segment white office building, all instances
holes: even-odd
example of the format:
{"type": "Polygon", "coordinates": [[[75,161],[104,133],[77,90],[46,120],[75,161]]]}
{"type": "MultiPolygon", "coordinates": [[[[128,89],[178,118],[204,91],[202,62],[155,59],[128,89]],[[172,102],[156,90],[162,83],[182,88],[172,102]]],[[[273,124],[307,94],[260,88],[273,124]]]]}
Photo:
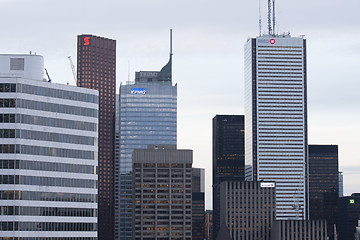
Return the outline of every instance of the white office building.
{"type": "Polygon", "coordinates": [[[44,66],[43,57],[38,55],[0,55],[0,230],[0,239],[13,240],[38,240],[42,239],[53,240],[92,240],[97,239],[97,194],[98,112],[98,92],[94,90],[52,83],[44,80],[44,66]]]}
{"type": "Polygon", "coordinates": [[[245,109],[246,113],[245,128],[245,168],[247,180],[262,181],[276,181],[276,219],[306,219],[307,213],[307,172],[306,165],[308,156],[307,147],[307,105],[306,82],[306,40],[302,37],[292,37],[288,35],[266,35],[248,39],[245,48],[245,109]]]}

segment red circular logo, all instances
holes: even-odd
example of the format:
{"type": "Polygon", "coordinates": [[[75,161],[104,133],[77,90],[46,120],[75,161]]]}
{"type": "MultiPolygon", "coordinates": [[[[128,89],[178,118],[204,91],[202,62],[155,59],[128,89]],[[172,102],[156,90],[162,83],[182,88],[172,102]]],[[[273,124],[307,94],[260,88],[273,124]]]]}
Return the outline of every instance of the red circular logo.
{"type": "Polygon", "coordinates": [[[275,44],[275,39],[270,39],[270,43],[273,44],[275,44]]]}

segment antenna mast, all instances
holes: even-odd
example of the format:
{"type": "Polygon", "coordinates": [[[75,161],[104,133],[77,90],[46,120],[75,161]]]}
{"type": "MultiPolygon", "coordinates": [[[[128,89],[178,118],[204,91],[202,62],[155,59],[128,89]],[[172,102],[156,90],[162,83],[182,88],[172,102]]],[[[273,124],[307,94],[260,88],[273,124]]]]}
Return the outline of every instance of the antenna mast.
{"type": "Polygon", "coordinates": [[[271,35],[275,35],[275,0],[268,0],[268,34],[271,35]]]}
{"type": "Polygon", "coordinates": [[[170,29],[170,56],[171,58],[173,54],[172,49],[172,29],[170,29]]]}
{"type": "Polygon", "coordinates": [[[273,35],[277,34],[275,32],[275,24],[276,26],[275,19],[275,0],[273,0],[273,21],[272,19],[273,23],[273,35]]]}
{"type": "Polygon", "coordinates": [[[261,11],[261,0],[259,0],[259,36],[261,36],[262,28],[261,30],[262,26],[261,11]]]}

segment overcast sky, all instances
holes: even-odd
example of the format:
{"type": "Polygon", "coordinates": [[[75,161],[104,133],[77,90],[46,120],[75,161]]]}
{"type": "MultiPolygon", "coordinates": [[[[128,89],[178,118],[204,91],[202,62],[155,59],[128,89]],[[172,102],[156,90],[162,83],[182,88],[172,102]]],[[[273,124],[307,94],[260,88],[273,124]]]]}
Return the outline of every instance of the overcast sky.
{"type": "MultiPolygon", "coordinates": [[[[134,80],[134,71],[147,70],[159,70],[168,62],[169,42],[169,29],[173,28],[173,81],[178,83],[178,148],[194,149],[194,166],[206,168],[206,207],[211,209],[212,119],[216,114],[244,114],[243,47],[248,37],[258,36],[259,1],[255,0],[128,0],[89,0],[85,1],[73,0],[50,1],[46,0],[0,0],[0,53],[27,53],[31,51],[44,56],[46,66],[54,82],[75,84],[67,57],[71,55],[76,64],[76,35],[87,33],[117,39],[117,87],[129,79],[134,80]]],[[[359,178],[360,174],[360,95],[358,91],[360,87],[360,0],[331,1],[327,0],[276,0],[277,29],[279,33],[290,31],[293,36],[305,35],[307,40],[308,82],[309,144],[339,144],[340,170],[344,171],[344,193],[360,192],[359,178]]],[[[265,23],[265,9],[267,1],[261,0],[263,21],[265,23]]]]}

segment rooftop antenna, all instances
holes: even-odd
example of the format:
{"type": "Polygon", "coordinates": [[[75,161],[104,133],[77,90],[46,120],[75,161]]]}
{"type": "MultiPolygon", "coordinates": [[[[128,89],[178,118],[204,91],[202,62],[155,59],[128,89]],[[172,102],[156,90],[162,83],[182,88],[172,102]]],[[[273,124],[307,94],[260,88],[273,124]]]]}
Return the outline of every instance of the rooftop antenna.
{"type": "Polygon", "coordinates": [[[275,35],[275,0],[268,0],[268,34],[271,35],[275,35]]]}
{"type": "Polygon", "coordinates": [[[170,29],[170,58],[171,58],[173,54],[172,49],[172,29],[170,29]]]}
{"type": "Polygon", "coordinates": [[[273,0],[273,21],[272,19],[273,23],[273,35],[275,35],[275,24],[276,26],[275,17],[275,0],[273,0]]]}
{"type": "Polygon", "coordinates": [[[261,24],[262,26],[261,12],[261,0],[259,0],[259,36],[261,36],[262,29],[260,28],[262,28],[261,24]]]}

